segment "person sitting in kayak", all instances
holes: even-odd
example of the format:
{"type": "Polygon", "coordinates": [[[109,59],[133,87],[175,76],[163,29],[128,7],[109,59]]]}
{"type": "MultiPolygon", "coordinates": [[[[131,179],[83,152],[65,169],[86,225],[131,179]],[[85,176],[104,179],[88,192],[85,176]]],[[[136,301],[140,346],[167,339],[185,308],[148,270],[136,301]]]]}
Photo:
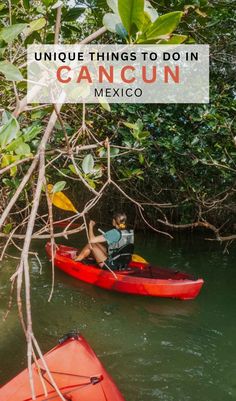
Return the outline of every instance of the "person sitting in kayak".
{"type": "Polygon", "coordinates": [[[119,270],[126,269],[131,260],[134,246],[134,234],[133,230],[127,230],[126,225],[127,217],[125,213],[116,213],[113,217],[112,224],[114,228],[106,232],[101,235],[95,236],[93,230],[96,223],[91,220],[89,224],[89,238],[90,242],[85,246],[75,260],[78,261],[82,261],[87,258],[92,254],[99,266],[102,268],[106,266],[113,270],[119,270]],[[107,243],[107,247],[102,244],[107,243]]]}

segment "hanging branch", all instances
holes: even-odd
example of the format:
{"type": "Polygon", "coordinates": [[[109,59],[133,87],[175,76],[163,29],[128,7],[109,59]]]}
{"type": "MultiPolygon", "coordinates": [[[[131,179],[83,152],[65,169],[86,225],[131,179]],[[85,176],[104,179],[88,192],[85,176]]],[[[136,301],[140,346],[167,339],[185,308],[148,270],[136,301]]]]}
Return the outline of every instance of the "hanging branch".
{"type": "Polygon", "coordinates": [[[110,143],[108,138],[106,138],[105,145],[105,146],[107,149],[107,180],[109,184],[111,181],[111,164],[110,147],[110,143]]]}
{"type": "Polygon", "coordinates": [[[56,21],[55,28],[54,43],[55,45],[59,43],[59,37],[61,25],[61,21],[62,9],[63,4],[62,4],[58,7],[57,8],[56,21]]]}
{"type": "Polygon", "coordinates": [[[57,108],[57,105],[54,104],[54,109],[57,115],[57,117],[59,121],[63,131],[66,143],[68,155],[71,152],[69,140],[67,134],[64,124],[63,119],[61,117],[60,113],[57,108]]]}
{"type": "Polygon", "coordinates": [[[54,261],[56,249],[56,245],[55,241],[53,223],[53,217],[52,202],[49,195],[46,179],[44,179],[45,190],[49,214],[48,215],[49,219],[50,237],[51,251],[52,259],[51,257],[52,274],[52,278],[51,291],[48,300],[48,302],[50,302],[53,294],[54,289],[55,277],[55,270],[54,261]]]}
{"type": "MultiPolygon", "coordinates": [[[[83,230],[85,228],[81,225],[80,227],[70,230],[67,232],[65,232],[65,230],[59,233],[54,233],[54,237],[57,238],[64,237],[66,236],[75,234],[83,230]]],[[[49,239],[51,238],[50,234],[33,234],[31,238],[32,239],[49,239]]],[[[22,240],[26,239],[25,238],[25,234],[13,234],[11,238],[22,240]]],[[[0,238],[8,238],[9,236],[9,235],[4,233],[0,233],[0,238]]],[[[45,228],[44,231],[46,231],[45,228]]]]}
{"type": "Polygon", "coordinates": [[[0,231],[4,223],[9,213],[19,197],[24,188],[28,182],[38,163],[39,154],[37,153],[30,167],[22,180],[15,193],[11,199],[9,203],[2,214],[0,220],[0,231]]]}
{"type": "Polygon", "coordinates": [[[152,226],[144,217],[142,212],[141,207],[138,207],[139,212],[141,217],[147,226],[150,227],[150,228],[158,233],[162,234],[169,237],[169,238],[173,239],[173,235],[172,237],[169,233],[161,231],[152,226]]]}
{"type": "Polygon", "coordinates": [[[220,229],[211,224],[206,221],[199,221],[187,224],[173,224],[167,221],[168,220],[164,221],[159,219],[158,221],[163,224],[174,229],[186,229],[190,228],[191,229],[198,228],[198,227],[210,230],[214,233],[216,238],[206,238],[209,240],[213,240],[222,242],[225,241],[230,241],[236,239],[236,235],[222,236],[219,234],[220,229]]]}

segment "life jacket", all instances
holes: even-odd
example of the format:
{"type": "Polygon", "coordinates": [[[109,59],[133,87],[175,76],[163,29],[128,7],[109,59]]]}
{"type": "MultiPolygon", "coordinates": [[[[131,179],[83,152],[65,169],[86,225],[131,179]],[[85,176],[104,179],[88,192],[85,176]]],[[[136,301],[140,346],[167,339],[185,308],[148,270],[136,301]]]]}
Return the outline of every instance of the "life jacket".
{"type": "Polygon", "coordinates": [[[123,269],[127,268],[128,265],[131,260],[134,248],[134,232],[133,230],[129,230],[123,229],[125,230],[118,230],[120,233],[120,240],[108,246],[108,253],[110,261],[114,264],[114,268],[116,265],[116,269],[123,269]]]}

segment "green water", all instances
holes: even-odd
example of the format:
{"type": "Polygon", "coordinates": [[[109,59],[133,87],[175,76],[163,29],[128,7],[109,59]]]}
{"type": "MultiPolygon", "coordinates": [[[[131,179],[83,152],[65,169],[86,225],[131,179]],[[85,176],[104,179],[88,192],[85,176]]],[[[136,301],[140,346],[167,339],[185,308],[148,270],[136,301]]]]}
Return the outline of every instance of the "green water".
{"type": "MultiPolygon", "coordinates": [[[[223,248],[217,244],[204,241],[197,237],[181,237],[171,242],[154,235],[138,235],[137,237],[137,251],[152,262],[197,274],[205,279],[205,284],[198,298],[193,301],[180,301],[168,299],[148,298],[111,293],[75,280],[57,270],[54,295],[50,304],[47,300],[50,291],[51,275],[49,265],[44,252],[44,243],[34,242],[33,247],[39,251],[43,267],[41,276],[36,258],[32,257],[32,301],[34,330],[44,352],[54,346],[59,336],[72,329],[79,328],[96,352],[107,369],[112,375],[127,401],[227,401],[236,400],[236,258],[236,249],[231,246],[229,254],[223,254],[223,248]]],[[[13,376],[25,366],[25,341],[17,317],[15,305],[8,319],[4,324],[0,318],[0,383],[2,384],[13,376]]],[[[11,259],[1,264],[0,275],[0,316],[6,310],[9,292],[9,277],[13,273],[16,261],[11,259]]]]}

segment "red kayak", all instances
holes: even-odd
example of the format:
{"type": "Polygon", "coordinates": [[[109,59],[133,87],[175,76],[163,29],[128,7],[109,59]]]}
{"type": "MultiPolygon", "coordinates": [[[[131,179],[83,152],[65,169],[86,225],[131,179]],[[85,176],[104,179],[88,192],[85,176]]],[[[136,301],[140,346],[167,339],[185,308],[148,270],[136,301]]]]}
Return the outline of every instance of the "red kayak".
{"type": "MultiPolygon", "coordinates": [[[[121,271],[115,271],[114,274],[108,270],[99,268],[92,260],[90,264],[85,264],[73,260],[78,250],[74,248],[61,245],[59,245],[57,249],[54,262],[56,267],[75,278],[94,285],[101,287],[105,289],[124,293],[151,296],[175,298],[183,300],[194,299],[199,293],[204,282],[203,279],[195,279],[192,275],[173,270],[150,266],[148,263],[130,262],[128,269],[121,271]]],[[[47,243],[46,248],[47,255],[51,258],[51,248],[50,243],[47,243]]]]}
{"type": "Polygon", "coordinates": [[[69,226],[70,229],[75,228],[77,228],[81,226],[81,223],[76,223],[72,222],[71,224],[70,220],[65,220],[67,221],[59,221],[53,222],[54,227],[57,227],[64,228],[68,226],[69,226]]]}
{"type": "MultiPolygon", "coordinates": [[[[112,379],[106,371],[89,345],[83,337],[78,334],[69,334],[63,338],[59,344],[45,355],[45,360],[54,380],[61,392],[65,400],[76,401],[125,401],[112,379]]],[[[29,382],[28,370],[26,369],[10,381],[0,389],[0,401],[32,401],[32,397],[29,382]]],[[[36,397],[36,401],[60,401],[61,399],[51,383],[40,359],[39,358],[37,365],[33,364],[33,375],[36,397]],[[42,380],[47,391],[46,395],[42,384],[42,380]]]]}

